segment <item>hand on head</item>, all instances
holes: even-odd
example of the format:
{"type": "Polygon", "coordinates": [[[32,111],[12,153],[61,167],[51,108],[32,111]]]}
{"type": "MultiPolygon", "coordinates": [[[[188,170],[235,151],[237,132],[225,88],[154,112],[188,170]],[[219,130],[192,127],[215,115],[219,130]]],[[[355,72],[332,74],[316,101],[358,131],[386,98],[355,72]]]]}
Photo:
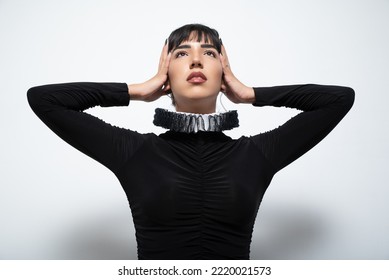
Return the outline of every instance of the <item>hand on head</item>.
{"type": "Polygon", "coordinates": [[[232,72],[226,51],[224,45],[222,45],[220,60],[222,65],[223,73],[223,77],[222,81],[221,90],[232,102],[237,103],[252,103],[255,101],[255,97],[253,88],[246,86],[237,79],[232,72]]]}
{"type": "Polygon", "coordinates": [[[168,45],[167,40],[162,50],[159,62],[158,71],[156,75],[147,81],[143,83],[139,84],[133,84],[129,85],[129,92],[131,100],[139,100],[149,102],[154,101],[167,93],[170,89],[170,85],[168,79],[168,73],[169,65],[171,57],[171,53],[168,53],[168,45]]]}

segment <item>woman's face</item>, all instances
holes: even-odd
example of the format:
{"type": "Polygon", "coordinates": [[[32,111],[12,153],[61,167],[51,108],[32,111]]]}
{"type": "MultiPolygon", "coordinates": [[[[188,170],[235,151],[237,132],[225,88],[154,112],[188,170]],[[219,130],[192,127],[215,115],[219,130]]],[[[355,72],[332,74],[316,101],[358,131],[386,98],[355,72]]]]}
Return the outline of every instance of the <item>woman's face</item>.
{"type": "Polygon", "coordinates": [[[169,67],[168,74],[171,88],[175,101],[177,110],[187,111],[191,104],[196,107],[200,104],[211,106],[214,110],[218,93],[220,92],[223,73],[218,51],[211,43],[205,43],[204,40],[200,42],[194,41],[187,41],[183,42],[173,50],[169,67]]]}

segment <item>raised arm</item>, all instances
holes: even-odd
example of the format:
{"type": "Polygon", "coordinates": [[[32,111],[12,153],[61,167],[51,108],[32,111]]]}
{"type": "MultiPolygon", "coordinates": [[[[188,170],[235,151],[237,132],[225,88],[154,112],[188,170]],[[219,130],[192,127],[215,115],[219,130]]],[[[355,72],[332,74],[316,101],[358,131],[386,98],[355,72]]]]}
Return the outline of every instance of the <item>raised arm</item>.
{"type": "Polygon", "coordinates": [[[56,84],[34,87],[28,90],[28,100],[32,109],[36,114],[51,130],[68,143],[82,152],[98,161],[114,172],[116,172],[123,162],[141,145],[143,138],[141,134],[128,130],[113,126],[83,111],[89,108],[96,106],[108,107],[109,106],[127,106],[129,102],[128,86],[124,83],[97,83],[82,82],[78,83],[72,83],[56,84]]]}
{"type": "Polygon", "coordinates": [[[276,171],[281,169],[308,151],[323,139],[341,120],[352,107],[354,100],[354,90],[348,87],[307,84],[305,85],[277,86],[273,87],[260,87],[254,88],[255,98],[254,106],[272,106],[279,107],[283,106],[302,110],[303,112],[294,117],[281,126],[271,131],[251,137],[251,138],[263,153],[267,159],[271,162],[276,171]]]}
{"type": "Polygon", "coordinates": [[[279,107],[283,106],[298,109],[303,111],[283,125],[271,131],[251,137],[252,140],[273,166],[275,173],[299,157],[310,149],[323,139],[341,120],[352,107],[354,100],[354,90],[348,87],[323,85],[314,85],[314,84],[251,88],[244,85],[236,78],[232,72],[224,46],[223,45],[222,50],[221,62],[224,74],[222,86],[222,90],[230,100],[236,103],[243,103],[252,104],[255,106],[272,106],[279,107]]]}
{"type": "Polygon", "coordinates": [[[93,83],[87,82],[56,84],[34,87],[28,90],[28,100],[32,109],[43,122],[60,137],[74,147],[103,164],[115,173],[122,165],[144,142],[145,136],[133,131],[116,127],[82,111],[95,106],[107,107],[112,106],[127,106],[130,100],[153,101],[166,94],[170,87],[167,80],[167,74],[170,58],[167,52],[168,47],[165,42],[161,55],[157,74],[144,83],[127,85],[126,83],[93,83]]]}

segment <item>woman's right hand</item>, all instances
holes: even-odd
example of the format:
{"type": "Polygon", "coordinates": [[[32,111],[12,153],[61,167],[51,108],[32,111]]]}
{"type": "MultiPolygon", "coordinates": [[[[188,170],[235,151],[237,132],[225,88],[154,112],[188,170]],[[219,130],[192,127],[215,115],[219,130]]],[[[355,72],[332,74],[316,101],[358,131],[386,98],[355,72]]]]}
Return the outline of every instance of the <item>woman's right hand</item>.
{"type": "Polygon", "coordinates": [[[168,71],[171,55],[171,53],[168,53],[168,44],[166,43],[163,48],[160,58],[158,70],[157,74],[149,80],[143,83],[137,84],[129,84],[128,89],[131,100],[139,100],[149,102],[153,101],[157,99],[166,94],[169,89],[170,91],[170,85],[168,81],[168,71]]]}

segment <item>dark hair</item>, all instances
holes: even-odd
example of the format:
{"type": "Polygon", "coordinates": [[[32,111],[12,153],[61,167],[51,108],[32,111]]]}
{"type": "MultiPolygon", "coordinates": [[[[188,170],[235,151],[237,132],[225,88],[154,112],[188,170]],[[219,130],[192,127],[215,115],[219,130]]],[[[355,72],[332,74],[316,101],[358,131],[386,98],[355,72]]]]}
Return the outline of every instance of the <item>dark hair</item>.
{"type": "Polygon", "coordinates": [[[205,43],[212,43],[216,48],[219,53],[221,53],[221,40],[219,34],[216,30],[204,25],[200,24],[187,24],[173,31],[170,35],[168,39],[169,44],[168,49],[169,53],[182,43],[182,42],[192,40],[197,40],[197,42],[201,42],[204,38],[205,43]]]}
{"type": "MultiPolygon", "coordinates": [[[[222,42],[219,36],[219,34],[216,30],[204,25],[200,24],[187,24],[175,30],[169,35],[168,39],[168,52],[170,52],[180,45],[183,41],[197,40],[197,42],[201,42],[204,38],[205,43],[212,43],[216,48],[219,53],[221,53],[221,48],[222,42]]],[[[171,90],[170,90],[165,93],[171,94],[172,104],[175,105],[174,97],[171,90]]]]}

